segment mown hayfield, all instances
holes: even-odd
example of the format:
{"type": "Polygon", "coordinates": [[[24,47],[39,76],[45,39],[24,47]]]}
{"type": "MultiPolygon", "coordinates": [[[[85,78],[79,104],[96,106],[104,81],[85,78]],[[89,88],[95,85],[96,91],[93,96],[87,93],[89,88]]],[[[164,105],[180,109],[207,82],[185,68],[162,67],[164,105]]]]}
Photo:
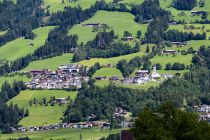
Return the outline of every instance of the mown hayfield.
{"type": "Polygon", "coordinates": [[[2,140],[7,140],[13,138],[13,139],[16,138],[25,137],[27,136],[33,140],[48,140],[52,139],[57,140],[80,140],[80,132],[82,135],[82,139],[85,140],[97,140],[101,138],[102,137],[106,137],[110,134],[120,133],[121,129],[114,129],[110,131],[111,130],[101,130],[100,128],[84,129],[73,129],[67,128],[69,129],[62,129],[46,131],[38,132],[29,133],[31,132],[22,133],[6,134],[1,135],[0,138],[2,140]]]}
{"type": "Polygon", "coordinates": [[[93,28],[91,27],[86,27],[81,25],[83,24],[92,23],[96,23],[107,24],[111,30],[113,29],[116,35],[117,34],[119,37],[119,39],[123,37],[124,30],[125,31],[129,31],[135,37],[138,30],[141,30],[143,36],[147,29],[147,26],[149,25],[143,24],[139,24],[134,21],[134,15],[130,14],[131,13],[119,12],[100,11],[98,11],[93,17],[87,20],[80,24],[74,26],[72,27],[74,28],[70,29],[69,34],[77,34],[79,38],[79,42],[81,42],[85,43],[90,40],[93,40],[95,37],[97,33],[98,32],[92,32],[93,28]]]}
{"type": "Polygon", "coordinates": [[[129,88],[134,89],[141,89],[146,90],[151,87],[157,87],[161,84],[157,82],[149,82],[145,84],[119,84],[118,86],[129,88]]]}
{"type": "Polygon", "coordinates": [[[73,54],[63,54],[63,55],[50,58],[46,59],[39,60],[31,62],[27,67],[21,70],[22,71],[40,70],[45,69],[56,70],[58,67],[59,66],[63,64],[68,64],[72,63],[72,60],[73,54]]]}
{"type": "Polygon", "coordinates": [[[139,52],[135,53],[126,55],[118,56],[119,57],[104,58],[93,58],[89,60],[84,60],[77,63],[84,65],[85,66],[86,66],[90,67],[94,65],[95,63],[99,62],[101,66],[102,65],[113,64],[117,64],[118,62],[119,61],[123,59],[129,60],[135,57],[140,56],[140,57],[144,55],[144,52],[139,52]]]}
{"type": "Polygon", "coordinates": [[[63,115],[63,114],[67,107],[67,105],[63,105],[59,106],[59,105],[50,106],[50,104],[48,104],[48,106],[41,105],[43,106],[37,105],[36,107],[35,105],[31,106],[29,105],[29,101],[34,99],[35,98],[38,100],[43,100],[41,99],[45,97],[49,102],[50,97],[54,96],[57,98],[65,98],[69,96],[74,100],[77,94],[77,92],[69,92],[61,90],[25,90],[27,91],[22,91],[19,95],[11,99],[8,103],[9,104],[11,103],[16,104],[20,107],[22,107],[25,109],[29,109],[29,116],[22,119],[19,123],[20,125],[27,126],[37,126],[53,124],[62,122],[63,121],[59,119],[64,116],[63,115]]]}
{"type": "Polygon", "coordinates": [[[2,59],[4,58],[8,60],[16,60],[16,59],[27,55],[32,53],[38,48],[43,45],[44,45],[46,39],[47,39],[49,31],[53,29],[55,27],[51,26],[46,26],[48,27],[41,27],[37,29],[33,30],[33,31],[36,35],[36,36],[33,40],[21,38],[19,38],[9,42],[0,48],[0,58],[2,59]],[[30,44],[33,44],[33,46],[30,46],[30,44]]]}
{"type": "Polygon", "coordinates": [[[103,68],[101,69],[96,71],[96,72],[93,76],[93,77],[102,76],[107,76],[105,77],[109,78],[113,76],[119,76],[117,77],[122,78],[122,73],[120,72],[121,71],[116,68],[103,68]]]}
{"type": "Polygon", "coordinates": [[[154,64],[160,63],[162,65],[162,69],[164,69],[166,64],[169,63],[173,64],[174,63],[176,62],[181,63],[186,65],[190,65],[192,60],[193,55],[190,54],[186,55],[179,55],[179,54],[174,56],[172,55],[165,55],[155,56],[154,58],[150,59],[151,63],[154,64]]]}

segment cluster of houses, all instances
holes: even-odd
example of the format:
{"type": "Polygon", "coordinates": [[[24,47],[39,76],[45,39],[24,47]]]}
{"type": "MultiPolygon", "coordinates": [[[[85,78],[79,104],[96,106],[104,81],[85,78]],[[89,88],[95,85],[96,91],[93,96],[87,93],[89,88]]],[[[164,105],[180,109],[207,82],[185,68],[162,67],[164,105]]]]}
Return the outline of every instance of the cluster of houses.
{"type": "Polygon", "coordinates": [[[11,132],[32,132],[39,131],[50,130],[54,130],[63,128],[67,128],[82,129],[89,129],[93,127],[98,127],[102,129],[109,129],[111,126],[111,124],[106,122],[100,121],[92,121],[88,122],[72,123],[50,124],[52,125],[39,126],[35,126],[25,127],[21,126],[16,128],[12,127],[10,127],[11,132]]]}
{"type": "Polygon", "coordinates": [[[84,69],[83,65],[73,64],[69,64],[71,65],[61,65],[57,70],[53,71],[47,69],[41,70],[34,70],[30,72],[32,76],[32,81],[28,83],[26,83],[27,88],[32,89],[67,89],[72,88],[72,87],[77,89],[81,88],[82,81],[87,82],[89,79],[90,78],[86,76],[82,76],[78,73],[83,69],[84,69]]]}
{"type": "Polygon", "coordinates": [[[194,106],[194,110],[197,112],[198,112],[200,120],[206,120],[210,122],[210,105],[202,105],[200,106],[194,106]]]}

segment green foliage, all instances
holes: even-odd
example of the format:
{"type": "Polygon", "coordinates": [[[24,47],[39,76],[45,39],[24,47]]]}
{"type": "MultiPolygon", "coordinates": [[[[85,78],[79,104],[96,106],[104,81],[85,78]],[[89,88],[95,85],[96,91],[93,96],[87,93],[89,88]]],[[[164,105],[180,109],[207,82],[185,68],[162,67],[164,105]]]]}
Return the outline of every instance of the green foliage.
{"type": "Polygon", "coordinates": [[[210,125],[205,121],[200,121],[196,115],[194,114],[176,109],[172,104],[168,103],[167,103],[163,105],[158,109],[159,110],[153,112],[153,111],[147,109],[141,113],[140,114],[138,118],[135,122],[135,126],[132,130],[136,140],[152,140],[157,139],[155,140],[169,139],[171,140],[176,139],[180,139],[178,140],[185,139],[206,140],[208,140],[210,136],[210,125]]]}

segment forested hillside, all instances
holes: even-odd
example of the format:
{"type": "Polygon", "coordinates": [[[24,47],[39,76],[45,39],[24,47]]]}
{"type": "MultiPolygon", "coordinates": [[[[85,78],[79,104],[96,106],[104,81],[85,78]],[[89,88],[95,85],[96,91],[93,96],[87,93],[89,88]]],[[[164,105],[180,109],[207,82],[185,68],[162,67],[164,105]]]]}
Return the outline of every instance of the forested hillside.
{"type": "MultiPolygon", "coordinates": [[[[204,128],[209,129],[208,121],[210,120],[208,108],[210,104],[210,85],[210,2],[206,0],[0,0],[0,104],[0,129],[2,134],[0,139],[73,139],[78,140],[84,139],[119,140],[121,130],[130,130],[129,133],[138,140],[145,139],[202,139],[200,135],[205,135],[204,140],[208,137],[204,128]],[[197,129],[193,131],[192,127],[185,126],[184,120],[189,118],[197,129]],[[174,122],[166,117],[171,110],[176,120],[174,122]],[[160,121],[160,123],[153,123],[150,127],[146,121],[147,116],[150,122],[160,121]],[[156,135],[155,127],[161,128],[160,135],[156,135]],[[186,133],[181,133],[182,127],[187,129],[186,133]],[[198,137],[194,137],[195,133],[199,133],[198,137]],[[169,125],[174,125],[168,131],[169,125]],[[145,125],[145,130],[141,125],[145,125]],[[151,128],[151,132],[146,131],[151,128]]],[[[190,121],[185,125],[190,125],[190,121]]]]}

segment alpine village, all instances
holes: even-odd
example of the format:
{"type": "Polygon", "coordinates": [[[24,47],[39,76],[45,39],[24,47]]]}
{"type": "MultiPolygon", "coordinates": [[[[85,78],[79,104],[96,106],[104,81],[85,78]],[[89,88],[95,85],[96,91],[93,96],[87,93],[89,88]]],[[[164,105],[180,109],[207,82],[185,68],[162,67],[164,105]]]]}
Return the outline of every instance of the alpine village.
{"type": "Polygon", "coordinates": [[[0,0],[0,140],[210,140],[210,0],[204,0],[0,0]]]}

